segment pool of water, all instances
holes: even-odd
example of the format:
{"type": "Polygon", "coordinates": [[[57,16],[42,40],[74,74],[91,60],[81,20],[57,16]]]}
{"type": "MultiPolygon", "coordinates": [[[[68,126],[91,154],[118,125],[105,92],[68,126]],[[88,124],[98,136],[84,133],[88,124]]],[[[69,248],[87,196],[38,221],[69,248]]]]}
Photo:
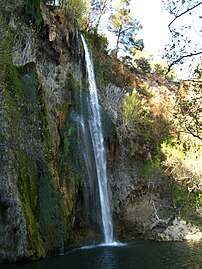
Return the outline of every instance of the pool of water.
{"type": "Polygon", "coordinates": [[[164,242],[142,241],[132,241],[123,244],[112,246],[102,246],[86,247],[69,250],[65,254],[35,262],[3,265],[2,269],[131,269],[154,269],[174,268],[197,269],[202,269],[202,242],[195,243],[181,242],[164,242]]]}

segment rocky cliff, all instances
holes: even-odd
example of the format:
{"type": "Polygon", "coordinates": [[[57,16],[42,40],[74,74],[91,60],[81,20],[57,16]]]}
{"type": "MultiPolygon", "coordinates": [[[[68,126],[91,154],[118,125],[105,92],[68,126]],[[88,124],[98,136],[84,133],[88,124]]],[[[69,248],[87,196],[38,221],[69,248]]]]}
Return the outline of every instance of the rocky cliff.
{"type": "MultiPolygon", "coordinates": [[[[37,30],[27,19],[23,23],[18,16],[22,14],[15,10],[15,16],[11,18],[5,9],[3,15],[7,25],[6,29],[13,35],[13,29],[23,28],[23,37],[16,40],[9,49],[8,57],[3,53],[1,64],[1,99],[0,168],[1,173],[0,190],[0,262],[10,262],[27,259],[36,259],[62,251],[69,246],[100,240],[100,213],[97,184],[95,182],[95,162],[92,156],[92,145],[88,128],[84,127],[87,121],[87,105],[88,95],[84,54],[82,47],[79,30],[76,23],[73,19],[64,17],[60,9],[41,5],[42,22],[37,30]],[[84,154],[84,147],[88,148],[88,154],[84,154]]],[[[116,131],[113,123],[106,112],[100,105],[105,138],[109,145],[116,142],[116,131]]]]}
{"type": "Polygon", "coordinates": [[[80,60],[81,62],[79,33],[74,21],[61,21],[60,14],[56,13],[51,17],[47,8],[42,6],[43,22],[41,28],[36,31],[25,22],[24,24],[16,17],[13,22],[15,27],[22,27],[26,37],[12,53],[12,57],[1,63],[1,72],[3,79],[1,85],[1,122],[0,167],[0,205],[0,261],[14,261],[27,258],[31,259],[43,257],[52,252],[58,251],[70,243],[76,241],[72,232],[75,223],[76,205],[79,200],[79,187],[81,183],[79,177],[79,172],[75,170],[75,166],[70,157],[70,137],[75,134],[75,129],[69,126],[69,113],[73,102],[72,91],[77,90],[75,81],[79,83],[81,75],[80,60]]]}

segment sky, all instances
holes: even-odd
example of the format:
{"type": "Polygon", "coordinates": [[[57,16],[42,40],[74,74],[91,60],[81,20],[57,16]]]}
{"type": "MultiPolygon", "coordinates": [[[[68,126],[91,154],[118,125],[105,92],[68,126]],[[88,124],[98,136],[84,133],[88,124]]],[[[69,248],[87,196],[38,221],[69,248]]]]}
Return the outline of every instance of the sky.
{"type": "MultiPolygon", "coordinates": [[[[139,32],[136,39],[142,38],[144,42],[145,51],[146,50],[152,53],[156,56],[158,55],[161,50],[161,53],[164,49],[165,44],[169,42],[170,38],[170,33],[168,27],[169,23],[172,19],[171,15],[167,12],[162,10],[161,0],[131,0],[131,6],[130,10],[132,18],[139,20],[143,28],[139,32]]],[[[113,40],[113,36],[110,35],[110,47],[114,45],[117,43],[113,40]]]]}
{"type": "Polygon", "coordinates": [[[161,0],[132,0],[131,11],[132,16],[140,21],[143,27],[143,28],[139,33],[137,37],[139,38],[143,38],[144,42],[145,49],[157,56],[159,52],[163,52],[165,44],[169,42],[170,38],[170,33],[168,27],[169,23],[172,19],[169,13],[165,11],[162,11],[161,0]]]}

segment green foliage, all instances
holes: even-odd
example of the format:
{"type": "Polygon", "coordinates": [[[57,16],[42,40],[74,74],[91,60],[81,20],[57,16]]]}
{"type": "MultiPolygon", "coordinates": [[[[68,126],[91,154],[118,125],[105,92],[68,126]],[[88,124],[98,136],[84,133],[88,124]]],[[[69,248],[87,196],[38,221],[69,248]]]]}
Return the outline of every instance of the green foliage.
{"type": "Polygon", "coordinates": [[[162,150],[162,151],[166,156],[166,160],[168,161],[172,159],[173,160],[174,158],[178,158],[179,160],[183,160],[185,157],[185,149],[182,143],[176,138],[172,138],[168,140],[163,142],[161,146],[162,150]]]}
{"type": "Polygon", "coordinates": [[[144,57],[140,57],[140,58],[135,60],[134,62],[136,70],[138,73],[143,74],[151,73],[152,68],[149,62],[149,60],[144,57]]]}
{"type": "Polygon", "coordinates": [[[162,143],[159,153],[151,160],[147,162],[142,162],[140,166],[140,177],[148,182],[148,188],[159,193],[163,197],[169,200],[175,214],[179,214],[186,219],[193,219],[198,225],[200,221],[200,215],[202,203],[202,169],[201,165],[202,155],[202,150],[201,143],[194,143],[192,138],[186,136],[179,139],[173,137],[166,140],[162,143]]]}
{"type": "Polygon", "coordinates": [[[79,22],[80,26],[82,26],[83,20],[83,14],[86,8],[85,4],[83,0],[59,0],[59,5],[65,13],[67,16],[69,18],[77,20],[79,22]]]}
{"type": "Polygon", "coordinates": [[[150,114],[150,109],[145,100],[140,98],[140,96],[136,90],[134,90],[131,95],[128,95],[125,99],[124,104],[122,110],[122,116],[124,125],[128,125],[131,120],[136,122],[139,123],[144,121],[146,117],[150,114]]]}
{"type": "Polygon", "coordinates": [[[199,62],[194,70],[193,74],[195,78],[196,76],[196,79],[201,79],[202,77],[202,57],[200,57],[199,62]]]}
{"type": "Polygon", "coordinates": [[[104,53],[105,54],[106,54],[108,43],[108,39],[103,35],[98,33],[98,31],[94,28],[92,28],[87,31],[83,31],[84,34],[86,39],[87,39],[89,45],[90,44],[92,47],[94,52],[100,54],[104,53]]]}
{"type": "Polygon", "coordinates": [[[180,139],[174,138],[163,143],[162,144],[162,151],[166,160],[162,163],[166,168],[166,172],[170,180],[170,185],[173,198],[173,206],[182,210],[185,214],[188,208],[192,209],[197,210],[201,207],[202,203],[202,167],[201,169],[202,151],[201,144],[190,142],[194,140],[186,137],[180,139]]]}
{"type": "Polygon", "coordinates": [[[166,78],[170,81],[172,81],[177,77],[176,72],[174,68],[170,69],[170,71],[167,75],[168,67],[169,67],[168,63],[162,60],[158,62],[152,62],[152,73],[154,73],[154,74],[162,76],[166,76],[166,78]]]}
{"type": "Polygon", "coordinates": [[[176,206],[181,209],[182,213],[186,215],[186,212],[188,208],[198,209],[201,207],[202,203],[202,189],[199,185],[199,183],[193,183],[195,182],[187,183],[189,182],[184,182],[180,184],[176,184],[173,194],[175,203],[176,206]]]}
{"type": "Polygon", "coordinates": [[[125,143],[129,145],[129,153],[131,156],[140,157],[144,159],[154,159],[157,154],[158,156],[160,149],[160,145],[164,139],[169,136],[169,123],[166,122],[161,115],[154,117],[152,113],[151,109],[146,100],[142,98],[140,94],[134,89],[131,95],[129,95],[125,98],[122,110],[123,127],[125,135],[125,143]]]}
{"type": "Polygon", "coordinates": [[[184,132],[189,133],[193,136],[198,138],[198,139],[202,140],[202,109],[201,105],[202,101],[202,84],[199,82],[193,82],[189,89],[187,90],[191,90],[190,95],[181,93],[179,96],[178,106],[178,110],[175,114],[176,125],[179,125],[178,129],[183,131],[184,132]]]}
{"type": "Polygon", "coordinates": [[[160,60],[157,62],[153,60],[153,55],[144,49],[141,51],[134,48],[130,50],[130,55],[125,55],[121,58],[122,62],[126,65],[134,72],[142,75],[149,74],[154,74],[160,76],[166,76],[167,80],[172,81],[176,78],[176,73],[174,69],[170,70],[169,74],[167,74],[168,67],[168,63],[164,60],[160,60]]]}
{"type": "Polygon", "coordinates": [[[162,75],[164,75],[166,72],[168,70],[159,63],[155,63],[154,66],[154,70],[155,74],[162,75]]]}
{"type": "Polygon", "coordinates": [[[140,165],[140,174],[141,178],[142,178],[149,181],[150,179],[154,178],[159,180],[163,180],[162,179],[164,175],[164,171],[163,167],[162,162],[159,157],[158,155],[157,157],[152,160],[149,161],[140,165]]]}

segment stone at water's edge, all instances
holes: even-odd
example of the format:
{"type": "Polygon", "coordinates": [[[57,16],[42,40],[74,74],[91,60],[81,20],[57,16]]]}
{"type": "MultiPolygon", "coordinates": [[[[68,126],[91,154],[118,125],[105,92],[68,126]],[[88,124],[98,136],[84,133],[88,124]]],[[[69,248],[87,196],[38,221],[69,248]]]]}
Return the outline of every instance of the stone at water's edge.
{"type": "Polygon", "coordinates": [[[185,240],[194,241],[202,240],[202,233],[199,228],[196,227],[188,223],[184,220],[179,218],[175,218],[171,226],[168,226],[164,232],[160,233],[158,233],[159,240],[166,241],[181,241],[185,240]]]}

